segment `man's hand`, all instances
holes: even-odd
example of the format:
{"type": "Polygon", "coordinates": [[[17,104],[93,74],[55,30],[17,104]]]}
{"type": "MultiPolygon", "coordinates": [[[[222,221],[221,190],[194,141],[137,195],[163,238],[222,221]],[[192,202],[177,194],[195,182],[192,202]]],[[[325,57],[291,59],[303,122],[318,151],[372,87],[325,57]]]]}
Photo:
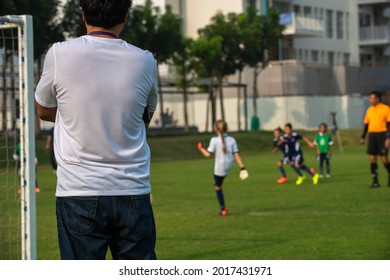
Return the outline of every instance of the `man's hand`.
{"type": "Polygon", "coordinates": [[[197,146],[198,148],[198,150],[202,151],[200,150],[204,149],[204,143],[202,142],[198,142],[197,146]]]}
{"type": "Polygon", "coordinates": [[[385,141],[384,145],[386,149],[389,149],[390,145],[390,138],[387,138],[385,141]]]}
{"type": "Polygon", "coordinates": [[[308,144],[311,149],[314,148],[314,144],[311,142],[308,143],[308,144]]]}
{"type": "Polygon", "coordinates": [[[278,147],[274,147],[272,150],[273,155],[274,154],[278,152],[279,148],[278,147]]]}
{"type": "Polygon", "coordinates": [[[363,145],[365,144],[365,139],[366,138],[362,137],[360,139],[360,144],[363,145]]]}

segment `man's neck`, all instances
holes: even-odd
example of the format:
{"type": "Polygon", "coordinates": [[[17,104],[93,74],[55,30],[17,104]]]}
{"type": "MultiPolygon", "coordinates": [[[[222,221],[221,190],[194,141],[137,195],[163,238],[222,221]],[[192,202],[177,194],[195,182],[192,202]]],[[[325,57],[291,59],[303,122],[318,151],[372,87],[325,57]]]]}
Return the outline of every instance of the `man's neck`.
{"type": "Polygon", "coordinates": [[[118,26],[114,26],[113,28],[109,29],[105,29],[101,27],[98,27],[87,25],[86,24],[87,34],[90,35],[98,37],[109,38],[114,39],[115,37],[118,38],[121,31],[121,28],[118,28],[118,26]],[[111,36],[108,34],[111,34],[115,36],[111,36]],[[95,33],[97,34],[92,34],[95,33]]]}

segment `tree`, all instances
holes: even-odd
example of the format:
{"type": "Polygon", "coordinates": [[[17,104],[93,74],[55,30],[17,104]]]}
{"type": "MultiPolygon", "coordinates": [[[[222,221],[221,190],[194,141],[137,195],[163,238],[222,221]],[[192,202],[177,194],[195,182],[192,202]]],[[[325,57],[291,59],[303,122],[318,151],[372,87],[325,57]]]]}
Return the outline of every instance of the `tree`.
{"type": "MultiPolygon", "coordinates": [[[[0,14],[4,15],[9,14],[27,14],[32,15],[33,19],[34,45],[34,58],[38,66],[35,77],[37,78],[41,70],[41,65],[42,57],[52,42],[63,40],[62,32],[57,20],[58,18],[58,12],[59,0],[0,0],[0,14]]],[[[17,71],[11,65],[11,71],[17,71]]],[[[37,122],[37,132],[39,129],[39,122],[37,122]]]]}
{"type": "Polygon", "coordinates": [[[188,86],[188,77],[192,70],[191,56],[191,52],[193,43],[192,39],[183,37],[182,42],[180,45],[181,46],[174,55],[173,60],[174,64],[175,64],[177,80],[176,83],[183,91],[183,101],[184,123],[184,131],[189,132],[188,106],[188,96],[187,92],[188,86]]]}
{"type": "Polygon", "coordinates": [[[81,10],[79,4],[79,0],[68,0],[63,7],[63,16],[61,24],[64,35],[71,38],[78,37],[86,34],[86,28],[84,22],[82,18],[81,10]]]}
{"type": "Polygon", "coordinates": [[[257,106],[256,102],[258,95],[257,82],[257,78],[260,72],[261,66],[265,64],[267,46],[266,33],[266,21],[265,17],[257,14],[257,10],[251,7],[247,9],[246,13],[239,15],[238,20],[238,24],[241,36],[241,50],[242,48],[241,56],[242,62],[247,66],[253,68],[253,101],[254,115],[257,116],[257,106]]]}
{"type": "Polygon", "coordinates": [[[267,43],[268,55],[268,61],[274,60],[277,59],[277,53],[279,42],[279,41],[282,37],[282,33],[285,27],[285,26],[281,25],[280,22],[280,12],[276,9],[271,7],[268,11],[266,18],[266,34],[268,45],[267,43]]]}
{"type": "MultiPolygon", "coordinates": [[[[152,0],[147,0],[144,6],[136,6],[133,10],[129,17],[127,32],[122,36],[125,38],[131,43],[141,48],[151,51],[156,59],[158,67],[163,63],[167,63],[172,59],[174,54],[181,46],[182,41],[181,22],[178,16],[173,13],[171,8],[168,4],[163,15],[158,7],[153,7],[152,0]]],[[[165,128],[165,118],[163,118],[164,108],[162,86],[160,74],[158,70],[159,92],[159,98],[161,119],[162,127],[165,128]]]]}
{"type": "Polygon", "coordinates": [[[215,123],[216,119],[216,100],[214,92],[214,80],[217,75],[217,70],[216,65],[219,61],[222,53],[222,36],[215,36],[211,38],[205,38],[204,36],[200,36],[198,39],[193,42],[191,50],[192,62],[192,66],[198,78],[208,78],[209,80],[208,90],[209,94],[209,102],[207,106],[206,127],[206,132],[208,129],[208,119],[209,103],[211,103],[211,109],[212,123],[215,123]]]}
{"type": "Polygon", "coordinates": [[[221,41],[220,52],[216,59],[215,63],[212,67],[216,70],[213,73],[217,81],[222,119],[225,119],[225,114],[223,100],[223,79],[228,76],[235,74],[240,65],[239,57],[240,49],[239,41],[237,39],[239,35],[237,27],[234,22],[235,16],[233,13],[226,16],[219,12],[211,19],[211,23],[204,28],[199,30],[199,35],[207,40],[219,37],[221,41]]]}

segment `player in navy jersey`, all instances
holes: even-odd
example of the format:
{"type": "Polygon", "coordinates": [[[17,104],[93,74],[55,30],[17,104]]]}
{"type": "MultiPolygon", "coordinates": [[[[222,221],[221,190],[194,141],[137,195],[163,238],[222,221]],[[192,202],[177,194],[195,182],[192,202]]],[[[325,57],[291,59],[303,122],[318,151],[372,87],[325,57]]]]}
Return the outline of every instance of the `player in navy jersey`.
{"type": "Polygon", "coordinates": [[[274,141],[273,139],[274,144],[274,148],[272,152],[275,153],[279,151],[280,150],[283,154],[282,158],[278,159],[277,165],[280,171],[281,175],[281,176],[277,181],[278,184],[282,184],[288,182],[288,178],[286,173],[285,170],[284,165],[289,163],[289,148],[285,141],[283,139],[283,132],[282,130],[279,126],[278,128],[274,130],[274,141]]]}
{"type": "Polygon", "coordinates": [[[291,163],[295,168],[295,170],[299,176],[296,182],[296,185],[301,185],[306,178],[302,173],[301,170],[306,171],[312,178],[314,185],[317,185],[319,178],[319,174],[315,173],[313,169],[308,167],[304,162],[303,152],[299,141],[302,140],[308,144],[310,148],[314,147],[313,143],[306,137],[296,133],[292,131],[292,126],[289,122],[285,126],[285,133],[283,137],[284,141],[288,146],[290,151],[290,159],[291,163]]]}

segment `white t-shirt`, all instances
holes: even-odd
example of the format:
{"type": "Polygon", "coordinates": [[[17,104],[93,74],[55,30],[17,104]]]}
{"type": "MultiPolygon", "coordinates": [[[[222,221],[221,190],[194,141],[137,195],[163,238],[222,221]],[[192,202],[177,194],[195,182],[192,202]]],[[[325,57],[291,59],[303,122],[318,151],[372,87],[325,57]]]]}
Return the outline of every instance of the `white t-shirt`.
{"type": "Polygon", "coordinates": [[[149,112],[155,112],[157,101],[157,68],[155,60],[150,52],[142,50],[119,39],[95,37],[86,35],[72,40],[54,44],[46,55],[43,72],[35,93],[35,99],[41,106],[49,108],[57,107],[54,138],[55,155],[58,163],[56,197],[73,196],[106,196],[139,195],[150,193],[150,151],[146,139],[146,129],[142,118],[144,110],[147,106],[149,112]]]}
{"type": "Polygon", "coordinates": [[[224,134],[224,139],[226,150],[226,155],[223,151],[223,144],[220,136],[216,136],[211,139],[207,151],[214,154],[215,159],[214,166],[214,175],[220,176],[222,177],[227,176],[229,172],[233,166],[234,162],[234,154],[239,153],[238,147],[236,141],[233,137],[224,134]]]}

